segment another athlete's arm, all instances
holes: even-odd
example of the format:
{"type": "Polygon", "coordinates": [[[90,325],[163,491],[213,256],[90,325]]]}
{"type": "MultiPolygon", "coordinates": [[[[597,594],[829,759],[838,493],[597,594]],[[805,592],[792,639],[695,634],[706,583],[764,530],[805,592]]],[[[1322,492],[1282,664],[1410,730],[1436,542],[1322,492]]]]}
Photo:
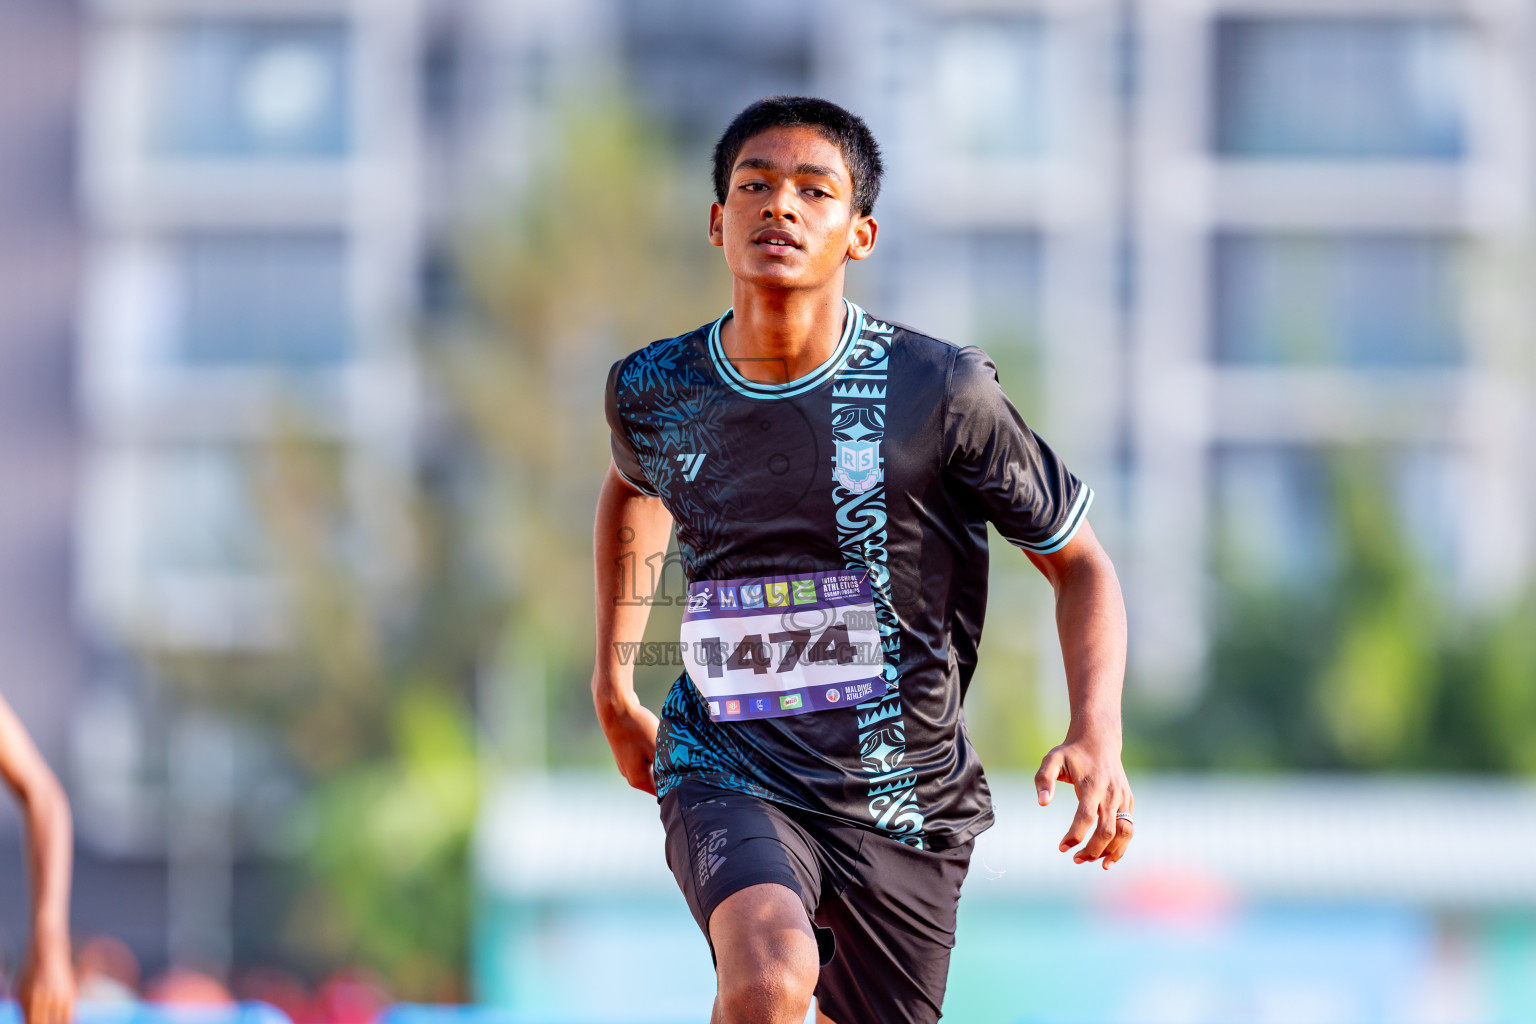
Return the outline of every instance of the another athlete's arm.
{"type": "Polygon", "coordinates": [[[68,1024],[73,1015],[75,988],[71,965],[68,916],[72,855],[72,827],[70,811],[64,791],[9,705],[0,697],[0,773],[20,804],[26,821],[27,847],[33,894],[31,944],[21,978],[19,997],[27,1024],[68,1024]]]}
{"type": "Polygon", "coordinates": [[[1122,857],[1133,833],[1130,822],[1116,820],[1117,812],[1134,812],[1134,799],[1121,760],[1121,695],[1126,661],[1127,619],[1116,571],[1086,521],[1071,541],[1056,553],[1028,556],[1054,586],[1057,624],[1066,670],[1071,716],[1066,740],[1046,754],[1035,780],[1040,804],[1049,804],[1058,780],[1074,785],[1079,803],[1077,813],[1059,848],[1063,853],[1087,839],[1087,843],[1073,856],[1077,864],[1102,858],[1105,869],[1122,857]]]}
{"type": "Polygon", "coordinates": [[[625,481],[611,463],[599,496],[594,533],[596,592],[596,647],[592,691],[597,716],[621,774],[633,787],[655,794],[652,770],[659,719],[639,702],[633,683],[634,657],[621,657],[621,651],[641,643],[650,611],[650,573],[647,559],[667,549],[673,519],[659,498],[646,495],[625,481]],[[648,582],[643,594],[638,582],[642,577],[648,582]]]}

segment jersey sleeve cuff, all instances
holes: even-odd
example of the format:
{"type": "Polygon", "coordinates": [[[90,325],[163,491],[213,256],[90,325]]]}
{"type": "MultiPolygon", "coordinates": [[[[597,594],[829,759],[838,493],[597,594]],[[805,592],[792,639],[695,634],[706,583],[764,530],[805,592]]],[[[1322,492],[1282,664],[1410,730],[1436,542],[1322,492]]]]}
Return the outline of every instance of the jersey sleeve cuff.
{"type": "Polygon", "coordinates": [[[621,478],[632,487],[644,494],[651,497],[658,497],[658,492],[649,485],[636,480],[629,475],[614,461],[614,468],[621,478]]]}
{"type": "Polygon", "coordinates": [[[1058,531],[1045,541],[1033,543],[1029,542],[1019,542],[1018,546],[1025,551],[1037,554],[1051,554],[1066,546],[1071,541],[1086,518],[1094,496],[1093,489],[1085,484],[1068,514],[1066,522],[1058,531]]]}

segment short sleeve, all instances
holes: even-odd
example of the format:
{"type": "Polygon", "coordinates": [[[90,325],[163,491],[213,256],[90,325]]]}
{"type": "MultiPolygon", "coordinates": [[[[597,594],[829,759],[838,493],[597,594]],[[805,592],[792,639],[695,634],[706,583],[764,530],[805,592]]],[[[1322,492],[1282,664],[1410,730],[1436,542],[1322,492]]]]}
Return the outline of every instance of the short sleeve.
{"type": "Polygon", "coordinates": [[[617,392],[619,375],[624,361],[620,360],[613,365],[608,376],[605,394],[605,413],[610,429],[610,446],[613,462],[620,475],[632,486],[646,495],[657,496],[657,491],[652,485],[639,461],[627,432],[619,409],[617,392]]]}
{"type": "Polygon", "coordinates": [[[1085,519],[1093,497],[1092,490],[1069,471],[1057,455],[1027,425],[1003,391],[991,360],[980,348],[968,347],[958,350],[951,373],[945,418],[944,442],[945,472],[952,483],[1009,542],[1029,552],[1049,554],[1067,545],[1085,519]]]}

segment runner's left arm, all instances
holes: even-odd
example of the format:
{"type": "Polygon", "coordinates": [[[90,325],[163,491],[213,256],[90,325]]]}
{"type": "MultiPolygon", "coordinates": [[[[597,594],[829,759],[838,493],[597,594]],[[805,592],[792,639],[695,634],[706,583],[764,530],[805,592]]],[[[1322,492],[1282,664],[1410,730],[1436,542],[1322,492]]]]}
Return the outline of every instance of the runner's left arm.
{"type": "Polygon", "coordinates": [[[1065,546],[1050,554],[1025,553],[1054,587],[1058,631],[1066,672],[1071,714],[1066,740],[1046,754],[1035,780],[1040,804],[1051,802],[1057,780],[1073,784],[1080,804],[1070,827],[1058,847],[1064,852],[1088,840],[1073,856],[1076,864],[1101,859],[1105,869],[1122,857],[1134,833],[1130,822],[1116,819],[1119,812],[1134,813],[1134,797],[1121,761],[1121,695],[1127,648],[1127,620],[1117,574],[1087,521],[1065,546]]]}
{"type": "Polygon", "coordinates": [[[1078,864],[1101,859],[1106,868],[1122,857],[1134,829],[1116,814],[1132,812],[1134,801],[1121,761],[1120,701],[1126,656],[1126,614],[1114,568],[1086,521],[1094,494],[1028,426],[1002,390],[994,364],[981,350],[970,346],[956,352],[950,377],[945,423],[946,470],[957,487],[957,494],[1026,554],[1052,584],[1072,712],[1066,740],[1046,754],[1036,779],[1040,804],[1050,803],[1057,780],[1074,785],[1080,806],[1059,848],[1064,852],[1088,840],[1073,856],[1078,864]]]}

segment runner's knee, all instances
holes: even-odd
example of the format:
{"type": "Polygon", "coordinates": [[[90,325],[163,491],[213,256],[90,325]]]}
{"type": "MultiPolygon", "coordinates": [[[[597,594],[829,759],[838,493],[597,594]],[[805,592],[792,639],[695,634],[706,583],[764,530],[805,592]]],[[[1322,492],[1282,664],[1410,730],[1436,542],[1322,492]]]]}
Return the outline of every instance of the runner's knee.
{"type": "Polygon", "coordinates": [[[792,941],[759,943],[749,958],[728,968],[722,962],[718,977],[718,998],[724,1024],[754,1024],[785,1021],[802,1022],[810,1004],[817,980],[819,966],[814,939],[796,934],[792,941]]]}
{"type": "Polygon", "coordinates": [[[723,901],[711,917],[710,930],[716,953],[720,1010],[725,1024],[743,1024],[784,1020],[801,1021],[807,1011],[819,974],[819,956],[814,934],[798,895],[786,886],[765,883],[739,891],[723,901]]]}

